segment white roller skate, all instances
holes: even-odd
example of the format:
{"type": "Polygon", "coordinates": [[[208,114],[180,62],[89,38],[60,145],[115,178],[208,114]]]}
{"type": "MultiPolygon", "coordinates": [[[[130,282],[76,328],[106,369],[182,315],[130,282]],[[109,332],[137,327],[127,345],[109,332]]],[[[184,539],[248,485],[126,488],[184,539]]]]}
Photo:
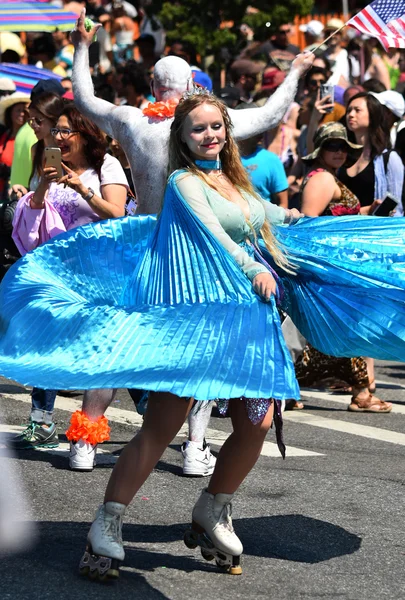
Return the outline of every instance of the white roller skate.
{"type": "Polygon", "coordinates": [[[119,576],[119,567],[125,556],[122,539],[122,518],[125,512],[126,506],[122,504],[114,502],[108,502],[99,507],[87,537],[87,543],[86,550],[80,562],[79,569],[81,574],[87,575],[92,579],[99,579],[103,581],[110,579],[117,579],[119,576]]]}
{"type": "Polygon", "coordinates": [[[184,539],[185,544],[188,548],[193,549],[200,545],[202,557],[206,560],[216,560],[217,565],[233,575],[239,575],[243,572],[240,563],[240,557],[243,551],[243,545],[235,533],[232,524],[232,502],[233,495],[220,493],[215,495],[209,493],[204,489],[192,512],[192,528],[185,532],[184,539]]]}

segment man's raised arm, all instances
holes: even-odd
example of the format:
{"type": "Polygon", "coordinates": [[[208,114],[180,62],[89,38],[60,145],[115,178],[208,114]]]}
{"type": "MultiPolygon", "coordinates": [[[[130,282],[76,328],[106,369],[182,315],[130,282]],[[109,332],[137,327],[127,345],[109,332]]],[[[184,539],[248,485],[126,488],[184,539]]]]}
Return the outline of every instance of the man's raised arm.
{"type": "Polygon", "coordinates": [[[133,121],[142,116],[142,112],[138,108],[125,106],[119,107],[94,95],[94,89],[89,67],[89,54],[88,49],[92,41],[94,36],[102,25],[96,24],[90,31],[86,31],[84,23],[85,19],[85,11],[84,8],[71,35],[71,40],[75,47],[72,75],[73,90],[75,103],[81,111],[111,137],[117,138],[120,125],[125,121],[129,120],[133,121]]]}
{"type": "Polygon", "coordinates": [[[299,78],[310,68],[315,57],[312,53],[304,53],[297,56],[292,65],[291,70],[284,82],[262,107],[249,110],[237,110],[227,109],[233,124],[233,135],[238,140],[248,139],[249,138],[274,128],[280,123],[294,99],[297,91],[299,78]]]}

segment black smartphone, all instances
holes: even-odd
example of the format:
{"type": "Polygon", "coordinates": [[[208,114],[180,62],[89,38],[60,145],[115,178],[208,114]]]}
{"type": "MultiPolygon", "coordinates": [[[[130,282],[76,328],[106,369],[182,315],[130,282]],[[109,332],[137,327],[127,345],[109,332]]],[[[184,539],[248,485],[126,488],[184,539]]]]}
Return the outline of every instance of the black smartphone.
{"type": "Polygon", "coordinates": [[[398,206],[399,202],[393,195],[388,192],[380,205],[374,210],[373,215],[376,216],[389,216],[392,211],[396,210],[397,206],[398,206]]]}

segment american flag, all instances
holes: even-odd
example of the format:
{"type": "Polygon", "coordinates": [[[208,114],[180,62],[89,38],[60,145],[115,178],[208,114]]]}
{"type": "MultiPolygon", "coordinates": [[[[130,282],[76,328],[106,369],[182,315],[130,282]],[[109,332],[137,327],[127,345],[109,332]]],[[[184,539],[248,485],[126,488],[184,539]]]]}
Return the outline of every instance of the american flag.
{"type": "Polygon", "coordinates": [[[375,0],[348,21],[346,24],[369,36],[378,38],[382,44],[386,49],[395,47],[398,48],[405,48],[405,0],[375,0]]]}

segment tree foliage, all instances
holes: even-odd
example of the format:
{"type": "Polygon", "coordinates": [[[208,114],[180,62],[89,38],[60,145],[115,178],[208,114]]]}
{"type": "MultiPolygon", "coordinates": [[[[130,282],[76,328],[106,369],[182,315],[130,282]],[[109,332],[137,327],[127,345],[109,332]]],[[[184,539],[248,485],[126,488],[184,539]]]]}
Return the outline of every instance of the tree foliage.
{"type": "Polygon", "coordinates": [[[203,57],[209,54],[217,55],[223,49],[236,45],[239,39],[239,27],[243,22],[255,29],[255,39],[265,39],[269,34],[269,28],[265,26],[269,21],[274,28],[283,23],[291,21],[295,15],[305,15],[310,13],[313,6],[314,0],[285,0],[281,3],[271,3],[267,0],[185,0],[175,1],[153,0],[147,9],[158,16],[167,34],[167,41],[183,40],[193,44],[199,54],[203,57]],[[234,26],[230,28],[221,28],[221,23],[233,21],[234,26]],[[246,14],[249,6],[260,11],[253,14],[246,14]]]}

